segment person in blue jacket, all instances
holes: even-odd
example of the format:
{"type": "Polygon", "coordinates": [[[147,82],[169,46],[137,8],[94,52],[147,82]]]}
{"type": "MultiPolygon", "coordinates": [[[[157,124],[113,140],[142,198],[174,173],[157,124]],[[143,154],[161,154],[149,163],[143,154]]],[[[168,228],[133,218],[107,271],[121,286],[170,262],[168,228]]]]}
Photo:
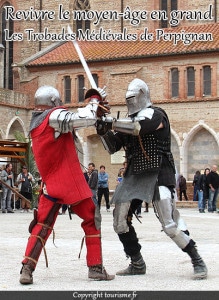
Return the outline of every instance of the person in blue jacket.
{"type": "Polygon", "coordinates": [[[101,202],[103,194],[106,204],[106,208],[107,212],[110,212],[109,195],[109,184],[108,182],[109,176],[105,171],[105,166],[101,164],[100,169],[98,176],[98,194],[97,192],[98,198],[98,204],[100,208],[101,206],[101,202]]]}

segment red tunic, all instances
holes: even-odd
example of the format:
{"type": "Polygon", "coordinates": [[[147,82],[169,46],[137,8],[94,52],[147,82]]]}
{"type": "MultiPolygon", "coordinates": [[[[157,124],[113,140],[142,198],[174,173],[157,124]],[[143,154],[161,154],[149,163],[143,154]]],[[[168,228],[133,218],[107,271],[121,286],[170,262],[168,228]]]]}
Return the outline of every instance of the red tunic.
{"type": "Polygon", "coordinates": [[[56,139],[54,135],[55,130],[49,126],[49,117],[53,109],[51,111],[40,125],[31,131],[32,147],[37,166],[43,181],[45,182],[48,194],[52,197],[58,199],[58,203],[72,204],[90,197],[93,196],[83,174],[77,154],[73,137],[71,132],[62,134],[56,139]]]}

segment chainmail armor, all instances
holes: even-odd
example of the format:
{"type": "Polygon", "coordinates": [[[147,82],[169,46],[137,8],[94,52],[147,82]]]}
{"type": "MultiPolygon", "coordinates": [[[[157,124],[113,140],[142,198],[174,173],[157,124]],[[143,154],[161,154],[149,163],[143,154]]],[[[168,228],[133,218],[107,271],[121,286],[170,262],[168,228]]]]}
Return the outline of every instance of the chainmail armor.
{"type": "Polygon", "coordinates": [[[157,141],[153,134],[148,134],[150,135],[145,135],[141,137],[142,145],[147,155],[147,158],[145,155],[141,147],[138,137],[133,137],[133,164],[132,162],[133,170],[132,168],[133,174],[138,174],[147,171],[152,171],[159,170],[160,166],[161,157],[158,155],[157,146],[157,141]]]}
{"type": "Polygon", "coordinates": [[[170,139],[164,141],[156,138],[154,134],[149,134],[140,137],[144,152],[143,151],[138,136],[130,136],[130,138],[126,140],[126,146],[125,146],[127,157],[128,165],[130,162],[132,170],[132,174],[140,174],[146,171],[150,172],[159,171],[162,161],[162,157],[165,157],[168,162],[171,166],[175,173],[175,168],[173,156],[170,150],[170,139]],[[146,158],[145,153],[147,156],[146,158]]]}
{"type": "Polygon", "coordinates": [[[38,112],[33,112],[32,115],[32,119],[31,119],[29,132],[38,127],[44,120],[47,117],[48,113],[52,110],[50,109],[47,110],[38,112]]]}

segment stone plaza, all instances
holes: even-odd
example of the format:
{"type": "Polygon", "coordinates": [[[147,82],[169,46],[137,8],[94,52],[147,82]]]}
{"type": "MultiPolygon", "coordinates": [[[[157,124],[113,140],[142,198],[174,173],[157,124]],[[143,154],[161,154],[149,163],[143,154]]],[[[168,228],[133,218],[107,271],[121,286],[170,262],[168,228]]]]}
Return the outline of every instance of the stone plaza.
{"type": "MultiPolygon", "coordinates": [[[[178,208],[188,227],[191,237],[196,241],[199,253],[207,264],[209,274],[207,280],[196,281],[192,280],[193,268],[189,257],[184,253],[162,232],[160,224],[154,213],[153,208],[149,207],[149,213],[145,213],[142,207],[141,223],[134,217],[133,222],[136,229],[142,249],[141,251],[147,266],[146,275],[120,277],[116,276],[113,281],[92,281],[88,279],[88,269],[86,265],[86,246],[83,246],[80,259],[78,258],[84,233],[81,227],[81,221],[77,215],[71,214],[72,220],[68,214],[58,216],[54,227],[55,233],[55,240],[53,244],[52,233],[48,240],[46,246],[46,251],[48,258],[48,268],[46,268],[44,253],[42,252],[36,269],[33,275],[35,282],[31,285],[24,286],[19,283],[21,264],[29,234],[27,229],[32,218],[32,213],[22,213],[16,209],[14,214],[2,214],[0,211],[1,233],[0,249],[1,257],[0,264],[2,276],[1,275],[0,291],[125,291],[219,291],[219,253],[218,249],[219,241],[218,229],[219,213],[210,213],[200,214],[196,207],[186,208],[178,208]]],[[[110,212],[106,212],[104,205],[101,209],[102,219],[102,241],[103,263],[108,273],[114,274],[119,270],[128,266],[129,262],[125,255],[121,244],[113,229],[113,206],[110,212]]]]}

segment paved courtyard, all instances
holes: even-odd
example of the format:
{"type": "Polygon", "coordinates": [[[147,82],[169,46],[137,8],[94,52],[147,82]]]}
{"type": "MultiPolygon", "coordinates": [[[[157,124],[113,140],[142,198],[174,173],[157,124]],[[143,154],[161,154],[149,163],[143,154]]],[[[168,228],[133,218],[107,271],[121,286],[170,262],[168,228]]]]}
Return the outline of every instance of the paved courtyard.
{"type": "MultiPolygon", "coordinates": [[[[141,224],[134,218],[134,223],[142,248],[142,253],[147,265],[147,274],[139,276],[116,277],[114,281],[90,281],[87,276],[88,271],[86,265],[86,246],[83,247],[80,260],[78,259],[83,233],[80,225],[81,221],[76,215],[72,215],[72,221],[67,214],[58,216],[55,226],[55,247],[51,235],[46,245],[49,267],[46,268],[43,251],[34,274],[34,284],[25,286],[19,284],[19,274],[21,267],[21,262],[24,252],[28,236],[28,226],[32,218],[32,213],[22,213],[18,210],[13,214],[0,214],[1,233],[0,246],[1,257],[0,262],[1,276],[0,291],[119,291],[219,291],[219,213],[210,213],[200,214],[196,208],[185,208],[179,209],[188,226],[192,237],[197,243],[199,252],[207,264],[209,275],[207,280],[195,281],[191,279],[193,270],[189,257],[178,248],[161,230],[160,224],[151,207],[147,213],[142,212],[141,224]]],[[[114,274],[119,270],[128,266],[129,262],[125,256],[120,242],[112,227],[112,211],[107,213],[104,206],[101,210],[102,216],[102,243],[104,264],[108,273],[114,274]]]]}

